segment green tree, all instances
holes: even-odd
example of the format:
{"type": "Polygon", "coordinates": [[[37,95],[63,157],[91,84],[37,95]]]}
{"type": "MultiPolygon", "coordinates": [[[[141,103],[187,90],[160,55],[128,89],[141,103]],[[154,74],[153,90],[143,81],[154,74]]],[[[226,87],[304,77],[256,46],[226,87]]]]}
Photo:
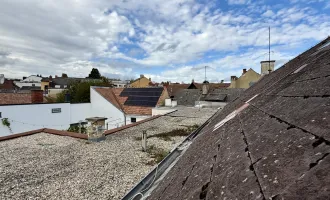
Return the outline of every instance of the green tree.
{"type": "Polygon", "coordinates": [[[67,89],[58,94],[56,98],[56,102],[60,103],[65,102],[65,95],[68,94],[70,95],[70,102],[73,103],[86,103],[90,102],[90,87],[93,86],[103,86],[108,87],[110,86],[109,82],[101,81],[87,81],[80,82],[76,81],[71,83],[70,82],[70,87],[67,89]]]}
{"type": "Polygon", "coordinates": [[[88,77],[88,78],[99,79],[101,78],[101,74],[99,72],[97,68],[93,68],[91,71],[91,72],[88,77]]]}

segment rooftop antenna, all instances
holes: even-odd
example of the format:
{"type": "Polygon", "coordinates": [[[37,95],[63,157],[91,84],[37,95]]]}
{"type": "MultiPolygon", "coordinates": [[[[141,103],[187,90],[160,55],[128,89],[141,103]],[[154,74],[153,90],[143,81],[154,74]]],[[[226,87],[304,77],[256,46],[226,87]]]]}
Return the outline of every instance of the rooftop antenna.
{"type": "Polygon", "coordinates": [[[269,63],[268,61],[269,70],[268,68],[269,74],[271,72],[270,65],[270,25],[269,28],[269,63]]]}
{"type": "Polygon", "coordinates": [[[205,81],[207,80],[206,77],[207,79],[206,74],[206,70],[207,66],[205,66],[205,81]]]}

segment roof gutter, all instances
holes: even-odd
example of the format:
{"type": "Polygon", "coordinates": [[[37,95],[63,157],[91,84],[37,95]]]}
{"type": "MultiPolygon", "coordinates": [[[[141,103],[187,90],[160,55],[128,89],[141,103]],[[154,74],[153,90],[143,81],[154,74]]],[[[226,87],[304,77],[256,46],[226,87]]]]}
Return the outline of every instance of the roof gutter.
{"type": "Polygon", "coordinates": [[[198,136],[201,131],[213,118],[218,112],[216,112],[205,122],[197,129],[193,132],[181,143],[166,156],[152,171],[148,174],[134,187],[121,199],[124,200],[139,200],[146,199],[157,186],[160,182],[166,175],[176,163],[188,148],[194,139],[194,138],[198,136]]]}

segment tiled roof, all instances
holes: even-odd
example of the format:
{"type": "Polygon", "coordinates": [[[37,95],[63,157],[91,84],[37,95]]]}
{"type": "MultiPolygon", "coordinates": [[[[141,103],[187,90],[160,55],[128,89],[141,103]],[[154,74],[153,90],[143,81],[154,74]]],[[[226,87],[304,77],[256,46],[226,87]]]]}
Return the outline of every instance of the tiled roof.
{"type": "Polygon", "coordinates": [[[123,88],[95,88],[96,91],[106,99],[119,109],[123,111],[127,114],[146,115],[152,115],[152,107],[138,106],[130,106],[124,105],[128,97],[122,96],[120,96],[120,93],[125,89],[123,88]]]}
{"type": "Polygon", "coordinates": [[[180,90],[186,89],[191,85],[189,84],[170,84],[172,85],[168,85],[167,88],[170,98],[171,96],[175,96],[177,92],[182,91],[180,90]]]}
{"type": "MultiPolygon", "coordinates": [[[[174,97],[180,92],[185,89],[189,89],[187,88],[193,84],[196,88],[193,89],[202,89],[202,87],[203,83],[192,83],[190,84],[172,84],[167,86],[167,91],[168,89],[169,96],[174,96],[174,97]]],[[[209,88],[212,89],[226,88],[230,86],[230,83],[209,83],[209,88]]]]}
{"type": "Polygon", "coordinates": [[[5,79],[3,84],[0,84],[0,90],[14,90],[18,88],[19,87],[15,85],[13,80],[11,80],[5,79]]]}
{"type": "MultiPolygon", "coordinates": [[[[258,82],[248,89],[235,100],[219,111],[203,129],[169,172],[164,177],[147,198],[149,200],[160,199],[164,200],[189,199],[328,199],[330,195],[330,131],[330,46],[324,45],[330,42],[330,37],[324,41],[290,61],[276,71],[262,77],[258,82]]],[[[149,184],[147,188],[155,188],[149,184]]],[[[163,176],[159,173],[158,178],[163,176]]]]}
{"type": "Polygon", "coordinates": [[[0,105],[17,104],[27,104],[32,103],[31,100],[31,94],[29,93],[0,93],[0,105]]]}

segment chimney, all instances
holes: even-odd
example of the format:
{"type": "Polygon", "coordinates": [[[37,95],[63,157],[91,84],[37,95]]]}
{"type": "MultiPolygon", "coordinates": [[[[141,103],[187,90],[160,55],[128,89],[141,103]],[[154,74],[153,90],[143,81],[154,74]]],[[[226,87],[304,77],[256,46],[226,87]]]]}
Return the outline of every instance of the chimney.
{"type": "Polygon", "coordinates": [[[235,76],[231,76],[231,83],[230,88],[236,88],[236,83],[237,77],[235,76]]]}
{"type": "Polygon", "coordinates": [[[52,80],[52,76],[50,74],[49,79],[51,82],[52,80]]]}
{"type": "Polygon", "coordinates": [[[142,74],[141,73],[140,78],[144,78],[144,75],[142,74]]]}
{"type": "Polygon", "coordinates": [[[224,83],[224,80],[221,80],[221,83],[224,83]]]}
{"type": "Polygon", "coordinates": [[[149,78],[149,81],[151,81],[151,78],[149,78]]]}
{"type": "Polygon", "coordinates": [[[243,69],[243,71],[242,75],[243,75],[248,71],[245,69],[243,69]]]}
{"type": "Polygon", "coordinates": [[[31,103],[43,103],[43,90],[31,90],[31,103]]]}
{"type": "Polygon", "coordinates": [[[58,78],[57,74],[56,76],[55,74],[55,78],[58,78]]]}
{"type": "Polygon", "coordinates": [[[204,81],[202,87],[202,93],[203,95],[207,95],[209,90],[209,82],[208,81],[204,81]]]}
{"type": "Polygon", "coordinates": [[[86,119],[88,122],[87,132],[88,140],[94,142],[98,142],[106,139],[105,136],[104,132],[106,129],[105,124],[105,120],[107,120],[107,118],[101,117],[92,117],[90,118],[86,118],[86,119]]]}
{"type": "Polygon", "coordinates": [[[274,71],[275,61],[276,60],[273,60],[269,61],[261,61],[261,75],[265,75],[270,73],[274,71]]]}

